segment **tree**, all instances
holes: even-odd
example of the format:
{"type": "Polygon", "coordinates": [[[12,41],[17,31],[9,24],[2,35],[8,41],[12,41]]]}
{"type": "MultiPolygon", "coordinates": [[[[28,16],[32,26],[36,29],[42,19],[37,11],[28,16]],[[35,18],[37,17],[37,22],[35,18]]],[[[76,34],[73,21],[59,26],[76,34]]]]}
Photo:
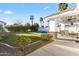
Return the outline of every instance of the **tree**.
{"type": "Polygon", "coordinates": [[[25,24],[25,25],[27,29],[31,29],[30,28],[31,25],[28,23],[25,24]]]}
{"type": "Polygon", "coordinates": [[[38,31],[39,25],[38,23],[33,23],[35,24],[31,25],[28,23],[24,24],[26,25],[20,24],[22,25],[17,24],[13,23],[15,24],[9,25],[8,24],[7,29],[13,32],[28,32],[28,30],[35,32],[38,31]]]}
{"type": "Polygon", "coordinates": [[[43,26],[44,20],[43,22],[43,17],[40,17],[40,23],[41,27],[45,27],[43,26]]]}
{"type": "Polygon", "coordinates": [[[67,9],[68,5],[68,3],[59,3],[59,10],[62,11],[67,9]]]}
{"type": "Polygon", "coordinates": [[[34,23],[35,31],[38,31],[39,25],[38,23],[34,23]]]}
{"type": "Polygon", "coordinates": [[[8,30],[12,31],[13,32],[22,32],[23,30],[23,25],[20,25],[15,23],[11,25],[9,25],[7,26],[8,30]]]}
{"type": "Polygon", "coordinates": [[[30,28],[32,26],[28,23],[26,23],[25,25],[25,29],[27,32],[30,28]]]}
{"type": "Polygon", "coordinates": [[[14,24],[18,25],[22,25],[22,21],[19,19],[17,19],[14,24]]]}
{"type": "Polygon", "coordinates": [[[30,28],[32,32],[34,32],[38,31],[39,25],[38,23],[34,23],[30,28]]]}
{"type": "Polygon", "coordinates": [[[16,26],[14,25],[10,25],[6,26],[7,29],[12,32],[15,32],[16,28],[16,26]]]}
{"type": "Polygon", "coordinates": [[[30,16],[30,19],[33,26],[33,22],[34,16],[30,16]]]}

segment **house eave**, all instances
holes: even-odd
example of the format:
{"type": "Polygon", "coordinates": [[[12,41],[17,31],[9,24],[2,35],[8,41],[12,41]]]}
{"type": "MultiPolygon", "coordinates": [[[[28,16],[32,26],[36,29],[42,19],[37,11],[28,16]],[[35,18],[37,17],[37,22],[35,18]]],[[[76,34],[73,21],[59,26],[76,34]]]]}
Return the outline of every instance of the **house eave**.
{"type": "Polygon", "coordinates": [[[52,19],[65,16],[70,16],[75,15],[75,13],[79,14],[79,10],[78,10],[74,8],[70,8],[72,9],[68,9],[61,12],[57,12],[48,16],[45,17],[45,19],[52,19]],[[69,14],[71,15],[68,15],[69,14]]]}

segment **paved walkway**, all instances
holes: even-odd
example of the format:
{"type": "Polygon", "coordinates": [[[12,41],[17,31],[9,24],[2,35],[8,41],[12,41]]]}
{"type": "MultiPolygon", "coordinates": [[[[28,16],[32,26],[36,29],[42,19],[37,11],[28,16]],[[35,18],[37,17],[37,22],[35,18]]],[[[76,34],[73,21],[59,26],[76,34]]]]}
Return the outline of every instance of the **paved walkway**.
{"type": "Polygon", "coordinates": [[[51,43],[41,48],[40,48],[29,54],[26,56],[79,56],[79,43],[77,43],[73,41],[68,41],[62,40],[58,40],[56,41],[51,43]]]}
{"type": "Polygon", "coordinates": [[[75,37],[66,36],[64,35],[58,35],[58,39],[65,40],[75,41],[79,41],[79,39],[75,37]]]}

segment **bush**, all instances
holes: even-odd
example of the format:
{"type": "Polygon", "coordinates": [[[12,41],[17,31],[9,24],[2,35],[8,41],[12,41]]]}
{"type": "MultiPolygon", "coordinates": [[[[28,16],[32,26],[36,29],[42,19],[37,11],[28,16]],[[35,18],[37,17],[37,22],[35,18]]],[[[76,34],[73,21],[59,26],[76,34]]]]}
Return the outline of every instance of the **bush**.
{"type": "Polygon", "coordinates": [[[17,42],[20,47],[24,47],[28,44],[32,42],[33,41],[29,38],[24,36],[18,36],[17,40],[16,38],[16,44],[17,42]]]}
{"type": "Polygon", "coordinates": [[[20,50],[18,51],[22,52],[23,56],[24,55],[26,54],[26,50],[25,49],[27,45],[28,44],[32,42],[33,41],[29,38],[24,36],[20,36],[16,39],[16,43],[18,44],[20,50]]]}
{"type": "Polygon", "coordinates": [[[49,41],[53,39],[52,38],[53,36],[49,34],[45,34],[41,35],[42,39],[43,37],[45,41],[49,41]]]}
{"type": "Polygon", "coordinates": [[[21,36],[16,36],[15,34],[11,33],[5,33],[5,34],[0,36],[0,42],[9,44],[10,45],[17,47],[18,46],[19,47],[23,47],[27,44],[31,43],[32,41],[29,37],[21,36]]]}
{"type": "Polygon", "coordinates": [[[34,32],[38,31],[39,25],[38,23],[34,23],[32,26],[28,23],[24,25],[23,24],[19,25],[21,24],[17,24],[15,23],[11,25],[7,25],[6,27],[9,31],[14,32],[28,32],[28,28],[29,29],[34,32]]]}
{"type": "Polygon", "coordinates": [[[6,33],[3,28],[0,28],[0,41],[4,35],[5,36],[6,33]]]}
{"type": "Polygon", "coordinates": [[[16,46],[14,47],[18,46],[16,42],[15,42],[17,38],[18,37],[14,34],[10,33],[6,33],[2,35],[1,36],[1,40],[0,41],[1,43],[5,43],[11,45],[12,46],[16,46]]]}

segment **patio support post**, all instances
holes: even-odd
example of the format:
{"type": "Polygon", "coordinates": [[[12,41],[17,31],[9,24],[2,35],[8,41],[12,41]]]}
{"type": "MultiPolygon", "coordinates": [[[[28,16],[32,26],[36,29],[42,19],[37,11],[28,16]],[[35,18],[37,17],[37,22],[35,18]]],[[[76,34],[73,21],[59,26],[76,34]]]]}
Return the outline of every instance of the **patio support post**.
{"type": "Polygon", "coordinates": [[[49,33],[53,35],[53,39],[57,39],[57,33],[58,35],[57,30],[57,23],[56,19],[54,20],[50,20],[49,23],[49,33]]]}

